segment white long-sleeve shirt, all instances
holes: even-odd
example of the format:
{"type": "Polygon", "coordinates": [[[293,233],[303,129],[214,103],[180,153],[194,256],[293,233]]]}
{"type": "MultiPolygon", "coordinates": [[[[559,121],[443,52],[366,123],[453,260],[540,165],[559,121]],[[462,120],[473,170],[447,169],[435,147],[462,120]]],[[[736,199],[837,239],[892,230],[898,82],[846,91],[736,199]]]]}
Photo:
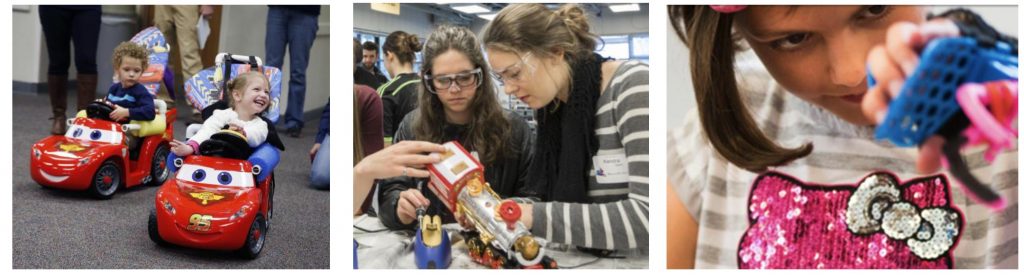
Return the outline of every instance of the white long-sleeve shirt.
{"type": "Polygon", "coordinates": [[[266,141],[269,132],[267,123],[259,117],[255,117],[251,120],[247,121],[240,120],[237,113],[231,109],[224,109],[222,110],[215,110],[211,116],[202,124],[202,128],[188,141],[194,141],[199,144],[208,139],[214,134],[221,130],[226,126],[234,123],[241,124],[249,147],[257,147],[266,141]]]}

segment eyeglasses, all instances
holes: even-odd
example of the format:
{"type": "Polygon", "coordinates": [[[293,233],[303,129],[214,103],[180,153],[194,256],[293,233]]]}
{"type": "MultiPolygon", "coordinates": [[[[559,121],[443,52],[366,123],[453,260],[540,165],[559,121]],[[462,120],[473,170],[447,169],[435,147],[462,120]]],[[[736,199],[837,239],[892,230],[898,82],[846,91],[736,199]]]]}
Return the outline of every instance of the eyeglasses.
{"type": "Polygon", "coordinates": [[[426,74],[422,77],[426,80],[429,81],[430,85],[426,85],[429,92],[436,94],[440,91],[448,91],[455,83],[458,89],[455,91],[460,91],[464,88],[474,88],[479,84],[482,77],[482,68],[476,68],[476,69],[463,73],[451,74],[436,76],[426,74]]]}
{"type": "Polygon", "coordinates": [[[499,71],[494,71],[493,75],[496,81],[502,85],[505,85],[506,82],[518,82],[522,81],[522,68],[524,65],[529,66],[530,71],[532,74],[534,67],[527,63],[532,54],[528,52],[524,55],[522,57],[517,63],[507,67],[503,70],[499,71]]]}

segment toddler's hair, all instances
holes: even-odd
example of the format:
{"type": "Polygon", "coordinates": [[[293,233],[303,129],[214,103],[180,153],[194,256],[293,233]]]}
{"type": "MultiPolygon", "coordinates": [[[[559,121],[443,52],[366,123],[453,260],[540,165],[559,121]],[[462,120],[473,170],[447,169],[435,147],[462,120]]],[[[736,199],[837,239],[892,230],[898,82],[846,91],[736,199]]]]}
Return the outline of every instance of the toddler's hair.
{"type": "MultiPolygon", "coordinates": [[[[225,96],[229,106],[233,108],[235,103],[234,92],[236,90],[244,89],[248,85],[250,81],[254,81],[254,79],[262,79],[267,86],[269,92],[269,81],[264,74],[258,71],[249,71],[247,72],[241,73],[227,83],[227,89],[225,96]]],[[[259,115],[264,115],[270,107],[269,103],[264,110],[259,113],[259,115]]]]}
{"type": "Polygon", "coordinates": [[[114,50],[112,61],[113,67],[116,71],[125,57],[137,58],[140,61],[142,69],[145,70],[148,66],[148,50],[141,45],[128,41],[123,41],[114,50]]]}

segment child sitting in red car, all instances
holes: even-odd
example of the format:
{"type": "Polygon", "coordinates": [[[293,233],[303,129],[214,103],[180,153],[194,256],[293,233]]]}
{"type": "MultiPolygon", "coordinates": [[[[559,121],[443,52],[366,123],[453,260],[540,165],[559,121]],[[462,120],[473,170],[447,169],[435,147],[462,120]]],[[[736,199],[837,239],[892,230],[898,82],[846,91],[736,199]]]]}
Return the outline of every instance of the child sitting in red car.
{"type": "Polygon", "coordinates": [[[150,121],[154,119],[156,114],[153,95],[148,92],[144,85],[139,85],[139,80],[148,65],[148,52],[146,48],[140,45],[128,41],[120,43],[115,49],[113,56],[113,66],[119,83],[115,83],[109,88],[106,100],[115,105],[114,109],[110,114],[110,118],[114,121],[122,122],[126,119],[141,121],[150,121]]]}
{"type": "Polygon", "coordinates": [[[186,142],[181,142],[174,139],[171,143],[171,151],[178,156],[182,157],[194,154],[199,151],[199,145],[210,138],[214,134],[223,129],[233,130],[242,134],[250,147],[257,147],[267,140],[268,134],[268,124],[260,116],[264,114],[271,102],[270,97],[269,83],[263,74],[255,71],[250,71],[239,75],[228,83],[227,87],[229,91],[227,100],[232,108],[213,111],[212,115],[206,119],[199,131],[186,142]]]}

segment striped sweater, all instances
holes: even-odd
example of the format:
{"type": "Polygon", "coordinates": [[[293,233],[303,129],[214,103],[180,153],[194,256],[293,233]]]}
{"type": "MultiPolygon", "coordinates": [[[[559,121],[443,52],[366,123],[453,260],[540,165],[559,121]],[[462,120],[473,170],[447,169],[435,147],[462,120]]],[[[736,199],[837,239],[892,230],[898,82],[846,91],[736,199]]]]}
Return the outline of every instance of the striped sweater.
{"type": "MultiPolygon", "coordinates": [[[[873,171],[882,170],[890,171],[903,181],[926,176],[916,173],[917,149],[901,148],[873,140],[873,128],[855,126],[841,120],[833,114],[787,93],[761,68],[745,69],[743,63],[738,62],[738,80],[754,118],[767,135],[781,144],[790,147],[807,142],[814,143],[814,150],[809,156],[772,170],[787,174],[803,181],[824,184],[852,184],[873,171]]],[[[739,242],[750,224],[747,213],[750,190],[757,175],[733,165],[716,153],[703,133],[697,114],[695,110],[689,112],[681,129],[669,130],[667,142],[667,175],[679,198],[698,224],[696,268],[737,268],[739,242]]],[[[954,268],[1017,268],[1018,224],[1017,151],[1015,147],[1000,154],[992,164],[984,163],[983,152],[976,148],[968,149],[964,154],[972,173],[982,181],[988,183],[1007,200],[1007,209],[996,213],[969,199],[947,173],[954,206],[963,212],[964,224],[958,242],[953,249],[954,268]]]]}
{"type": "Polygon", "coordinates": [[[534,203],[532,233],[551,242],[600,249],[648,249],[648,216],[649,190],[648,169],[649,105],[648,96],[649,70],[648,65],[634,61],[621,63],[597,102],[595,131],[598,137],[599,150],[593,161],[587,160],[591,167],[588,194],[594,203],[587,204],[554,202],[534,203]],[[616,162],[622,162],[623,166],[618,166],[625,174],[598,179],[599,175],[616,172],[594,170],[594,161],[609,159],[612,155],[616,162]]]}

